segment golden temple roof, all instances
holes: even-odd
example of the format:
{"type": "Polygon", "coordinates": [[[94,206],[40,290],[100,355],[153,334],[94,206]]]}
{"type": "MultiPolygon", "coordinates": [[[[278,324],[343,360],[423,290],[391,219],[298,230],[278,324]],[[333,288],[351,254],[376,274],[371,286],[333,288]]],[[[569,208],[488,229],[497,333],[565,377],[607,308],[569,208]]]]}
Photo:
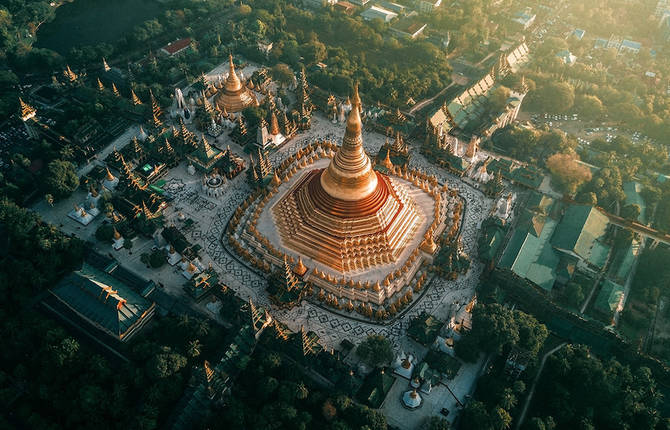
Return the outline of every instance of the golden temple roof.
{"type": "Polygon", "coordinates": [[[242,87],[241,80],[240,82],[239,78],[236,73],[233,60],[232,54],[229,54],[229,74],[226,80],[225,87],[226,91],[233,92],[239,91],[242,87]]]}
{"type": "Polygon", "coordinates": [[[238,112],[248,107],[257,105],[257,100],[255,95],[248,87],[244,85],[236,74],[232,56],[232,53],[229,57],[229,74],[226,79],[224,87],[215,97],[215,102],[219,110],[229,112],[238,112]]]}
{"type": "Polygon", "coordinates": [[[299,255],[298,263],[294,266],[293,270],[297,275],[302,276],[307,272],[307,268],[304,266],[301,255],[300,257],[299,255]]]}
{"type": "Polygon", "coordinates": [[[23,101],[21,97],[19,97],[20,110],[21,118],[25,121],[35,116],[36,112],[36,110],[31,106],[23,101]]]}
{"type": "Polygon", "coordinates": [[[362,123],[358,106],[360,102],[357,84],[354,89],[354,106],[349,113],[342,145],[328,167],[321,176],[321,186],[333,198],[346,201],[355,201],[364,199],[374,193],[378,183],[377,176],[373,170],[370,160],[363,148],[362,139],[362,123]]]}

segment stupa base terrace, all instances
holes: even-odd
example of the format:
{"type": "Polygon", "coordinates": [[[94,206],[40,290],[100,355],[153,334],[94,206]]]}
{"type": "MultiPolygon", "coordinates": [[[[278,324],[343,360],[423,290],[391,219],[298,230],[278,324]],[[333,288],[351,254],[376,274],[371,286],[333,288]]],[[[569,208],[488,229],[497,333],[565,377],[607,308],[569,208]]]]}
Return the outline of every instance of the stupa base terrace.
{"type": "MultiPolygon", "coordinates": [[[[338,209],[331,206],[316,208],[313,213],[303,209],[302,214],[313,218],[306,221],[313,226],[306,228],[304,221],[291,214],[300,195],[300,190],[306,191],[321,171],[329,165],[338,147],[328,140],[312,143],[286,159],[276,170],[275,179],[264,188],[259,188],[240,205],[231,219],[223,240],[252,266],[266,273],[283,269],[285,257],[293,265],[300,257],[307,270],[301,277],[319,299],[335,308],[348,310],[366,308],[371,315],[373,309],[383,309],[399,299],[411,300],[413,292],[421,290],[441,238],[455,239],[459,232],[462,202],[456,191],[439,186],[436,179],[421,172],[391,167],[386,175],[378,175],[388,193],[394,193],[397,198],[384,200],[373,212],[379,221],[385,214],[392,219],[407,216],[408,220],[399,220],[396,225],[401,229],[410,229],[401,235],[405,241],[394,254],[388,249],[374,245],[372,238],[368,243],[342,244],[358,250],[371,250],[365,255],[352,255],[350,260],[342,259],[346,252],[329,252],[333,257],[323,256],[325,246],[332,246],[337,239],[323,231],[340,231],[350,227],[329,223],[327,212],[338,209]],[[403,216],[403,209],[410,212],[403,216]]],[[[306,205],[323,203],[309,200],[319,198],[316,192],[300,204],[306,205]]],[[[368,212],[359,209],[358,214],[365,218],[368,212]]],[[[393,241],[393,233],[383,239],[393,241]]]]}

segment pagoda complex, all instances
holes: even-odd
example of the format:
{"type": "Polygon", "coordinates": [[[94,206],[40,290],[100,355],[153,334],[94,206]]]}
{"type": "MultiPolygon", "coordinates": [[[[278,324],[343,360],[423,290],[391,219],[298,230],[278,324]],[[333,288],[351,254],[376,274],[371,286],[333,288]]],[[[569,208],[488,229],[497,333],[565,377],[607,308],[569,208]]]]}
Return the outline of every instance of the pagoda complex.
{"type": "Polygon", "coordinates": [[[367,269],[381,265],[396,262],[405,248],[414,237],[425,218],[404,186],[372,168],[371,161],[363,149],[360,99],[356,88],[352,99],[354,106],[349,113],[342,145],[326,169],[314,169],[306,173],[296,183],[272,208],[273,216],[283,244],[302,255],[307,256],[341,273],[367,269]]]}
{"type": "Polygon", "coordinates": [[[258,103],[255,95],[252,90],[247,87],[238,77],[235,70],[232,54],[229,57],[229,74],[222,89],[215,98],[215,103],[220,110],[232,113],[239,112],[248,107],[257,105],[258,103]]]}

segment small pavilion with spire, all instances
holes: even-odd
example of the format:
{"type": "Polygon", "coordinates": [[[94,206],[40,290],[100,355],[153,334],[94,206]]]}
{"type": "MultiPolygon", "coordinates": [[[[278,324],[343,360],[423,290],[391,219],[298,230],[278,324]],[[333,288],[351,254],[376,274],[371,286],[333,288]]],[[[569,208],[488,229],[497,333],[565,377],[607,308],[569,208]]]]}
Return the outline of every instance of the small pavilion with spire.
{"type": "Polygon", "coordinates": [[[221,160],[224,155],[224,153],[218,149],[210,145],[203,133],[200,139],[196,150],[190,154],[187,155],[187,159],[191,162],[194,167],[200,171],[208,173],[212,171],[217,163],[221,160]]]}
{"type": "MultiPolygon", "coordinates": [[[[294,306],[299,305],[306,291],[305,284],[298,276],[303,276],[296,274],[295,269],[291,267],[285,255],[284,260],[283,270],[274,274],[272,278],[269,282],[268,289],[271,301],[280,308],[291,308],[294,306]]],[[[300,270],[305,269],[302,274],[306,273],[306,269],[303,265],[302,268],[296,268],[300,270]]]]}

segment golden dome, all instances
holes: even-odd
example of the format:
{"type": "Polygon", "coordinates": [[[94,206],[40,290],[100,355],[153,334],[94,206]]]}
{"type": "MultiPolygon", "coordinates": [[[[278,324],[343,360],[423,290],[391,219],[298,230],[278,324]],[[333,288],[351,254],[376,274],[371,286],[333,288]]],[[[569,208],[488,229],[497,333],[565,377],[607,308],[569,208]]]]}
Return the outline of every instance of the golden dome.
{"type": "Polygon", "coordinates": [[[307,272],[307,268],[304,265],[301,257],[299,257],[298,262],[293,269],[294,273],[295,273],[300,276],[302,276],[307,272]]]}
{"type": "Polygon", "coordinates": [[[238,77],[235,70],[232,54],[229,54],[229,74],[227,78],[225,83],[225,87],[226,91],[232,92],[236,92],[240,90],[242,86],[241,82],[238,77]]]}
{"type": "MultiPolygon", "coordinates": [[[[329,165],[320,178],[321,186],[333,198],[346,201],[356,201],[364,199],[374,192],[378,184],[378,179],[373,169],[369,158],[363,149],[362,140],[362,124],[358,105],[354,104],[347,120],[346,129],[342,145],[329,165]]],[[[355,87],[354,100],[360,100],[358,96],[357,87],[355,87]]]]}
{"type": "MultiPolygon", "coordinates": [[[[301,254],[305,255],[342,273],[363,269],[396,261],[415,233],[423,217],[418,213],[416,205],[402,186],[381,173],[374,171],[362,144],[362,126],[360,114],[360,99],[355,87],[353,99],[355,104],[348,117],[343,143],[326,169],[315,169],[305,173],[272,209],[284,244],[301,254]]],[[[343,278],[341,284],[346,284],[343,278]]]]}
{"type": "Polygon", "coordinates": [[[253,92],[242,83],[236,73],[233,61],[232,54],[229,57],[229,74],[226,80],[222,91],[218,92],[215,98],[215,103],[219,110],[227,112],[238,112],[248,107],[257,105],[256,97],[253,92]]]}

